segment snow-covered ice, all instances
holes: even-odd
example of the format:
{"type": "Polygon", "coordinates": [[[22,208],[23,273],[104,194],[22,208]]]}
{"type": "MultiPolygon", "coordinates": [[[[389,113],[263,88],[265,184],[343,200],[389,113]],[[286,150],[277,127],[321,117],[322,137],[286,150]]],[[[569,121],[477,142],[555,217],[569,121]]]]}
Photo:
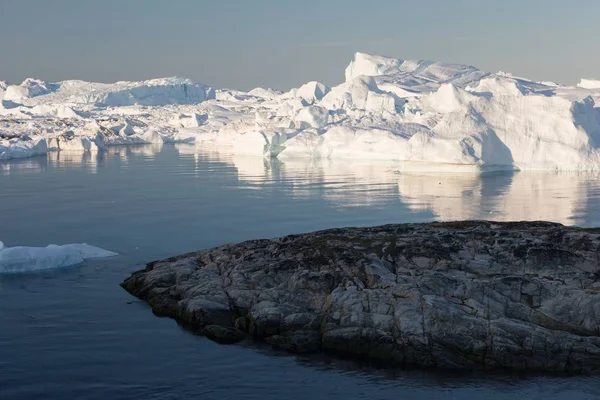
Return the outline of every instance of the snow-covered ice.
{"type": "Polygon", "coordinates": [[[427,61],[413,61],[356,53],[343,75],[345,81],[332,88],[314,80],[287,92],[258,88],[247,92],[225,89],[215,90],[206,85],[179,78],[109,84],[72,81],[52,83],[30,78],[19,85],[0,84],[0,159],[32,156],[54,151],[86,152],[103,150],[108,146],[122,144],[187,143],[227,145],[233,154],[270,157],[383,160],[399,164],[401,170],[464,170],[509,169],[600,170],[600,80],[584,79],[576,86],[564,86],[551,82],[538,82],[502,72],[488,73],[471,66],[427,61]]]}
{"type": "Polygon", "coordinates": [[[582,79],[578,85],[578,87],[585,89],[600,89],[600,80],[582,79]]]}
{"type": "Polygon", "coordinates": [[[26,247],[22,246],[12,247],[4,247],[4,243],[0,242],[0,274],[24,273],[28,272],[60,268],[79,264],[88,259],[112,257],[118,254],[103,249],[86,244],[52,245],[45,247],[26,247]]]}
{"type": "Polygon", "coordinates": [[[48,150],[47,141],[46,139],[38,139],[34,140],[27,137],[21,138],[13,138],[9,140],[0,140],[0,160],[15,158],[25,158],[33,156],[46,154],[48,150]]]}

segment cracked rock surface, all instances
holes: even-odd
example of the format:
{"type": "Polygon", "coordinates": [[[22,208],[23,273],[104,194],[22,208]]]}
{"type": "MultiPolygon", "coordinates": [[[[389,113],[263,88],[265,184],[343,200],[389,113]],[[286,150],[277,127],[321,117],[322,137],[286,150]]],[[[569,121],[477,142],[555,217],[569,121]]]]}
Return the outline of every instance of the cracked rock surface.
{"type": "Polygon", "coordinates": [[[600,372],[600,231],[578,229],[547,222],[517,222],[509,223],[471,221],[465,222],[390,225],[366,228],[342,228],[223,246],[150,263],[121,284],[128,292],[148,302],[156,314],[171,317],[200,333],[223,343],[233,343],[249,336],[265,340],[276,347],[293,352],[332,351],[397,364],[410,364],[430,367],[534,370],[596,373],[600,372]]]}

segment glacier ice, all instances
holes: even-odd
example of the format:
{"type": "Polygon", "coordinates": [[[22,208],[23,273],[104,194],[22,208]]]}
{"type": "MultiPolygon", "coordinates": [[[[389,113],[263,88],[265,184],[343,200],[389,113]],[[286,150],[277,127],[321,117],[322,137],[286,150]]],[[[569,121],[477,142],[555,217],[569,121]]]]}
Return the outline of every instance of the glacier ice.
{"type": "Polygon", "coordinates": [[[60,268],[79,264],[88,259],[111,257],[119,255],[87,244],[51,245],[44,247],[27,247],[23,246],[11,247],[4,247],[4,243],[0,242],[0,274],[6,274],[23,273],[43,270],[60,268]]]}
{"type": "Polygon", "coordinates": [[[205,85],[199,84],[187,79],[173,77],[137,82],[118,82],[114,84],[108,84],[71,80],[58,83],[49,83],[39,80],[29,78],[19,85],[8,86],[4,95],[4,100],[25,105],[70,103],[79,104],[91,104],[109,107],[120,107],[133,105],[152,106],[160,106],[172,104],[193,104],[216,97],[213,89],[205,85]]]}
{"type": "Polygon", "coordinates": [[[308,106],[300,109],[297,113],[295,117],[295,122],[301,126],[310,127],[321,128],[325,127],[328,123],[329,118],[329,114],[328,110],[322,107],[318,106],[308,106]]]}
{"type": "Polygon", "coordinates": [[[537,82],[502,72],[487,73],[472,66],[439,62],[406,60],[356,53],[339,85],[330,87],[314,80],[287,92],[258,88],[246,92],[224,89],[214,91],[210,86],[179,78],[108,84],[73,81],[52,83],[29,78],[19,85],[0,85],[0,159],[31,156],[52,151],[89,152],[120,144],[188,143],[225,145],[233,154],[286,158],[298,157],[379,160],[401,164],[401,170],[462,170],[503,169],[600,170],[600,82],[585,78],[576,86],[564,86],[549,82],[537,82]]]}
{"type": "Polygon", "coordinates": [[[38,155],[42,155],[47,153],[48,147],[46,139],[41,139],[33,140],[27,137],[21,138],[13,138],[9,140],[0,140],[0,160],[3,160],[19,158],[26,158],[38,155]]]}
{"type": "Polygon", "coordinates": [[[578,87],[585,89],[600,89],[600,80],[582,79],[578,85],[578,87]]]}
{"type": "Polygon", "coordinates": [[[309,104],[313,104],[323,99],[323,98],[331,89],[325,85],[315,81],[306,83],[297,89],[294,89],[281,97],[288,97],[298,98],[303,100],[309,104]]]}

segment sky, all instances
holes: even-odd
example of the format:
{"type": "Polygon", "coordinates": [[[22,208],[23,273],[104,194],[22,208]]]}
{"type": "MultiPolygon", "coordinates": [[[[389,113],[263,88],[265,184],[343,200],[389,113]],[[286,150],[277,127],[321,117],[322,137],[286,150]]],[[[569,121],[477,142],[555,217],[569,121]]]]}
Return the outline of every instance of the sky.
{"type": "Polygon", "coordinates": [[[74,79],[107,82],[174,76],[186,77],[215,87],[247,90],[258,86],[287,89],[315,79],[332,86],[343,81],[345,68],[357,51],[405,59],[421,59],[469,64],[490,72],[502,71],[537,80],[549,80],[565,84],[574,84],[581,78],[600,78],[600,0],[227,0],[0,0],[0,80],[18,83],[28,76],[51,81],[74,79]]]}

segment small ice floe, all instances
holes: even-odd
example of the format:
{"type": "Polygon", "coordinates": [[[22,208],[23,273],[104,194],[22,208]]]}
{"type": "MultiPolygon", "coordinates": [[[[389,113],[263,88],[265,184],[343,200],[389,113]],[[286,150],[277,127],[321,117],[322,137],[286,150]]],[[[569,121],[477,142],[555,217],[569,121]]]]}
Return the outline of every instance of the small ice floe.
{"type": "Polygon", "coordinates": [[[22,246],[12,247],[4,247],[4,245],[0,240],[0,274],[28,273],[28,272],[60,268],[79,264],[88,259],[111,257],[119,254],[112,252],[86,244],[50,245],[46,247],[26,247],[22,246]]]}

